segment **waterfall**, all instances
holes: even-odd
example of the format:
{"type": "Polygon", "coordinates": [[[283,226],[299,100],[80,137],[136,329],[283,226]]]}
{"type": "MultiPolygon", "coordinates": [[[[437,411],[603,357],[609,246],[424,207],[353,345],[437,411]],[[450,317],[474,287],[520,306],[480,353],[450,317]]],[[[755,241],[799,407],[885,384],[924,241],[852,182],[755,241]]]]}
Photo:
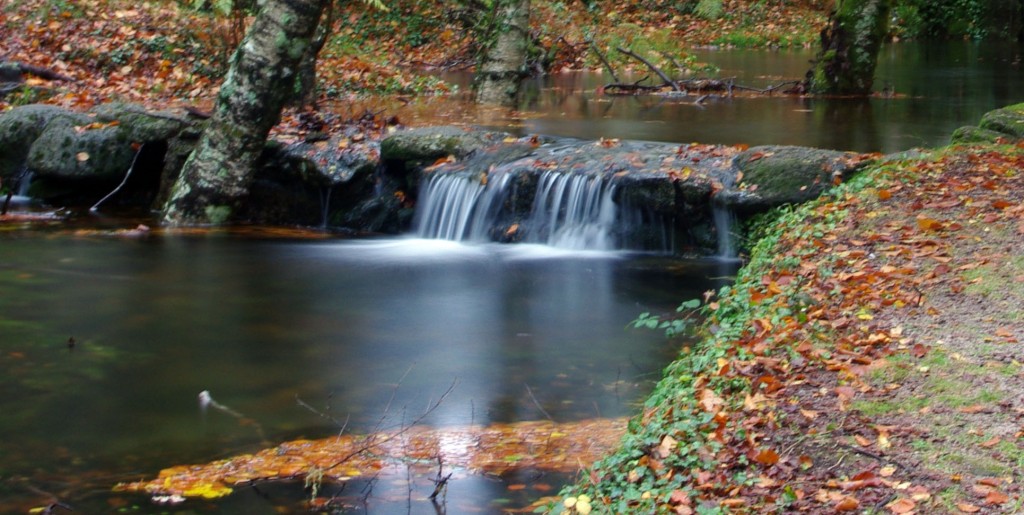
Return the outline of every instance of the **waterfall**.
{"type": "Polygon", "coordinates": [[[415,233],[421,238],[481,242],[503,239],[501,235],[515,234],[518,241],[541,244],[572,250],[606,250],[631,249],[664,251],[671,250],[670,241],[661,218],[649,214],[640,209],[622,205],[614,199],[618,187],[616,177],[590,173],[567,172],[555,170],[538,173],[519,173],[498,168],[487,174],[465,172],[432,174],[426,177],[420,191],[414,222],[415,233]]]}
{"type": "Polygon", "coordinates": [[[21,197],[28,197],[29,188],[32,180],[34,177],[34,173],[26,168],[28,167],[23,167],[23,168],[19,175],[17,190],[15,191],[15,195],[21,197]]]}
{"type": "Polygon", "coordinates": [[[425,183],[420,194],[414,224],[415,231],[421,238],[461,241],[480,241],[488,239],[488,231],[505,197],[509,174],[502,174],[483,175],[479,174],[437,174],[425,179],[425,183]]]}
{"type": "Polygon", "coordinates": [[[717,236],[718,257],[730,259],[738,257],[736,252],[733,231],[736,222],[735,215],[732,211],[725,207],[713,203],[712,208],[712,214],[717,236]]]}
{"type": "Polygon", "coordinates": [[[541,175],[531,215],[533,221],[528,241],[547,244],[556,247],[578,250],[613,250],[618,248],[615,236],[618,209],[613,199],[615,184],[598,175],[563,173],[549,171],[541,175]]]}

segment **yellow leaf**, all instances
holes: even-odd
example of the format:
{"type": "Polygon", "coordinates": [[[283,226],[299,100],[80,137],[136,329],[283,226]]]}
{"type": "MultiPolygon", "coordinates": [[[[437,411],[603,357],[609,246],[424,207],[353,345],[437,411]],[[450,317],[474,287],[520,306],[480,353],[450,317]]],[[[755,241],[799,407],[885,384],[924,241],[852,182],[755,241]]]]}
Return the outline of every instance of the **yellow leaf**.
{"type": "Polygon", "coordinates": [[[201,497],[209,499],[225,496],[232,492],[231,488],[223,485],[219,485],[208,483],[201,483],[191,487],[183,492],[184,497],[201,497]]]}
{"type": "Polygon", "coordinates": [[[90,155],[86,152],[80,152],[76,154],[76,158],[78,162],[83,162],[87,161],[90,157],[90,155]]]}

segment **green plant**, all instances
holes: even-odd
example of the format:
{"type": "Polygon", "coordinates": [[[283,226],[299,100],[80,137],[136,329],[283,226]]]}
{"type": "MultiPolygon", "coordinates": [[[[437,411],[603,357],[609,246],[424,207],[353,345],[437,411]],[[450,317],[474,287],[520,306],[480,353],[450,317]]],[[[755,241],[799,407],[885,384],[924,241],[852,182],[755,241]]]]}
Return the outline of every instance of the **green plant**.
{"type": "Polygon", "coordinates": [[[690,332],[693,326],[693,320],[702,302],[698,299],[692,299],[679,305],[676,309],[676,313],[680,313],[682,316],[664,317],[654,315],[649,312],[641,313],[630,325],[635,328],[659,329],[664,330],[667,337],[672,338],[690,332]]]}
{"type": "Polygon", "coordinates": [[[720,17],[723,11],[723,0],[699,0],[694,9],[694,12],[699,16],[707,20],[714,20],[720,17]]]}

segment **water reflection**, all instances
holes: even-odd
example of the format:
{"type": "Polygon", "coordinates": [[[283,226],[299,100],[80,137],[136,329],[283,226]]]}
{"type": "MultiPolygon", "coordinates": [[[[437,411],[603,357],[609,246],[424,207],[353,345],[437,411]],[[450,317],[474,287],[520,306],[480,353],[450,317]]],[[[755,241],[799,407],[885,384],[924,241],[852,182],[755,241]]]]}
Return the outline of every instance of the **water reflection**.
{"type": "MultiPolygon", "coordinates": [[[[206,389],[221,403],[255,420],[271,441],[335,434],[339,426],[297,405],[296,397],[358,431],[401,426],[417,418],[457,379],[455,391],[423,422],[438,426],[552,418],[559,421],[627,415],[677,350],[655,333],[624,330],[639,311],[671,311],[678,302],[722,282],[716,262],[689,262],[617,253],[572,253],[539,246],[474,246],[416,239],[348,242],[253,241],[227,237],[160,237],[131,241],[71,237],[5,236],[0,242],[0,326],[5,336],[0,358],[0,446],[2,474],[25,476],[46,487],[50,478],[94,478],[96,485],[151,475],[166,465],[208,460],[262,445],[260,430],[214,410],[202,421],[195,395],[206,389]],[[69,335],[77,339],[73,351],[66,346],[69,335]]],[[[81,508],[92,505],[71,495],[81,508]]]]}
{"type": "MultiPolygon", "coordinates": [[[[812,99],[781,96],[749,98],[709,98],[699,106],[694,103],[696,96],[676,98],[646,96],[616,97],[596,95],[595,90],[610,80],[606,74],[588,72],[556,75],[530,81],[521,111],[513,114],[474,106],[452,99],[431,99],[393,107],[401,119],[421,125],[455,123],[484,125],[523,134],[531,133],[591,139],[614,138],[689,143],[798,145],[870,152],[894,152],[914,147],[946,145],[953,130],[961,126],[976,124],[984,112],[1024,100],[1024,76],[1019,43],[940,42],[893,44],[883,48],[876,76],[876,91],[891,90],[896,96],[865,99],[812,99]]],[[[738,83],[761,88],[804,77],[814,53],[810,49],[778,51],[758,50],[696,51],[697,61],[717,64],[722,78],[735,77],[738,83]]],[[[468,75],[452,75],[446,79],[468,85],[468,75]]],[[[622,77],[623,83],[639,80],[643,74],[622,77]]]]}

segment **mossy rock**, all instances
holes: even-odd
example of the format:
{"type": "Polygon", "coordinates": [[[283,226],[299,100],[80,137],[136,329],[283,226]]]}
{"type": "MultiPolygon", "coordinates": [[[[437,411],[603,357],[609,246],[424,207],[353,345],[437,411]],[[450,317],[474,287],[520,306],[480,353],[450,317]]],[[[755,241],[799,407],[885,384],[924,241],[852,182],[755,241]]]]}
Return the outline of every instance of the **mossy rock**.
{"type": "Polygon", "coordinates": [[[46,105],[28,105],[14,108],[0,115],[0,180],[6,182],[19,176],[26,163],[30,147],[43,131],[52,118],[71,114],[60,107],[46,105]]]}
{"type": "Polygon", "coordinates": [[[720,193],[716,198],[717,202],[743,215],[764,211],[785,204],[805,202],[815,198],[828,189],[838,180],[844,180],[863,165],[856,154],[837,151],[791,146],[762,146],[748,149],[735,157],[734,165],[742,175],[741,181],[736,185],[720,193]]]}
{"type": "Polygon", "coordinates": [[[27,166],[40,177],[72,179],[83,179],[115,183],[123,177],[129,168],[136,152],[132,147],[132,141],[127,133],[118,126],[109,126],[92,129],[82,129],[95,121],[91,116],[70,113],[52,119],[31,146],[28,153],[27,166]]]}
{"type": "Polygon", "coordinates": [[[997,132],[1015,139],[1019,139],[1024,138],[1024,104],[1017,104],[988,112],[982,118],[978,128],[990,131],[997,132]]]}
{"type": "Polygon", "coordinates": [[[382,141],[380,153],[383,160],[409,162],[434,160],[450,156],[461,158],[477,150],[499,143],[510,135],[505,133],[470,129],[450,126],[414,129],[402,131],[390,136],[382,141]]]}
{"type": "Polygon", "coordinates": [[[158,141],[165,141],[180,134],[192,125],[186,120],[179,118],[169,113],[159,112],[148,112],[143,106],[124,103],[110,103],[95,107],[91,111],[95,116],[95,121],[102,123],[117,121],[121,129],[132,142],[139,143],[158,141]]]}
{"type": "Polygon", "coordinates": [[[973,126],[958,127],[951,136],[951,144],[958,144],[995,143],[999,141],[1008,139],[1008,135],[1004,133],[973,126]]]}

